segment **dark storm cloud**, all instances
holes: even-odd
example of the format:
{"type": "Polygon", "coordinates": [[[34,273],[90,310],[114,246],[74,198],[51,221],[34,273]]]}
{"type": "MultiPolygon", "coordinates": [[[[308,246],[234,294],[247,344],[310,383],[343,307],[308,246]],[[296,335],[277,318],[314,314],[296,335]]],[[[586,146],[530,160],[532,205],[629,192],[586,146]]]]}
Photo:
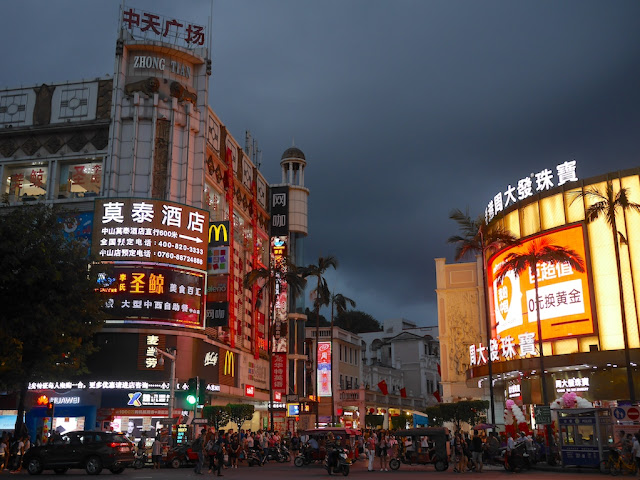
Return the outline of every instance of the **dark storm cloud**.
{"type": "MultiPolygon", "coordinates": [[[[358,307],[379,319],[402,316],[426,325],[436,323],[434,257],[451,257],[453,249],[444,242],[457,228],[447,217],[452,208],[469,208],[473,215],[480,214],[492,196],[531,173],[576,158],[580,178],[638,165],[640,114],[640,32],[640,4],[635,1],[621,2],[581,1],[551,2],[374,1],[224,0],[213,3],[213,73],[209,102],[240,143],[249,129],[263,150],[262,172],[272,184],[280,182],[279,156],[293,141],[307,154],[306,186],[310,189],[310,233],[306,247],[307,262],[315,262],[319,255],[333,254],[340,260],[340,269],[330,276],[330,287],[358,301],[358,307]]],[[[9,86],[96,77],[112,72],[118,2],[24,1],[3,5],[10,25],[0,33],[3,45],[17,45],[4,53],[0,85],[9,86]]],[[[210,2],[136,2],[133,6],[207,24],[210,2]]]]}

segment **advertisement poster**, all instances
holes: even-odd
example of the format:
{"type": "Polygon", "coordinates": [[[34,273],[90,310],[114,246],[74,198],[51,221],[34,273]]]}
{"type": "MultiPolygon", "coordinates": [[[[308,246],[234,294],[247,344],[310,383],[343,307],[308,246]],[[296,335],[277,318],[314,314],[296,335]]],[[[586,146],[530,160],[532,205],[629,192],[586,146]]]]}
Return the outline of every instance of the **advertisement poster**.
{"type": "Polygon", "coordinates": [[[539,305],[543,341],[594,334],[594,325],[589,287],[587,258],[584,237],[583,226],[579,224],[563,228],[530,238],[520,244],[503,250],[489,260],[488,275],[490,290],[493,338],[503,338],[511,337],[516,345],[522,343],[523,339],[538,341],[536,309],[539,305]],[[538,297],[536,301],[535,282],[533,272],[529,269],[518,275],[512,269],[499,284],[495,275],[509,253],[525,253],[534,241],[540,241],[574,250],[585,263],[585,272],[576,271],[567,263],[537,263],[538,297]]]}
{"type": "Polygon", "coordinates": [[[318,396],[332,396],[331,367],[331,342],[318,342],[318,356],[317,361],[318,365],[317,369],[318,381],[318,396]]]}

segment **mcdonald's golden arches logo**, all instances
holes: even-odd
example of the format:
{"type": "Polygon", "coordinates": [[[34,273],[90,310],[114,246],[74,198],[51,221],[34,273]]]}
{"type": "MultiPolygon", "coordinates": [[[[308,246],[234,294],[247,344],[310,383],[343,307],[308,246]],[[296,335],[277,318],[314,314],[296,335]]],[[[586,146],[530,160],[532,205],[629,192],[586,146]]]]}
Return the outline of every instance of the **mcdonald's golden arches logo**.
{"type": "Polygon", "coordinates": [[[235,371],[235,367],[234,363],[235,361],[233,352],[227,350],[225,355],[224,368],[223,374],[225,375],[232,376],[233,378],[235,371]]]}
{"type": "Polygon", "coordinates": [[[229,221],[225,221],[221,222],[210,222],[209,226],[208,243],[209,246],[216,246],[229,245],[229,221]]]}

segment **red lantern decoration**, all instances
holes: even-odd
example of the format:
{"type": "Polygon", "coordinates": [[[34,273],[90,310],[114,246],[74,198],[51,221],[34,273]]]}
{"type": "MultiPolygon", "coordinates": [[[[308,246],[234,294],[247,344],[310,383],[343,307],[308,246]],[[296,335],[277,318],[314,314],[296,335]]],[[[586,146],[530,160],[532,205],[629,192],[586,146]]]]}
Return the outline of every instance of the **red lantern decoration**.
{"type": "Polygon", "coordinates": [[[370,408],[369,411],[370,414],[374,414],[375,413],[375,409],[374,408],[370,408]]]}
{"type": "Polygon", "coordinates": [[[381,412],[381,413],[386,414],[387,413],[386,409],[382,409],[381,412]]]}

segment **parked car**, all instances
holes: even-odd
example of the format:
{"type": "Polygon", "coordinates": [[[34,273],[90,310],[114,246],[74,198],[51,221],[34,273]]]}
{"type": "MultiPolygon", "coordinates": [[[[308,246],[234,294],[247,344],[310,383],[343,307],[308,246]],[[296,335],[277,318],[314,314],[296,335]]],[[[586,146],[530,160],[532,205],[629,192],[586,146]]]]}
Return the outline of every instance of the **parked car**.
{"type": "Polygon", "coordinates": [[[77,468],[84,468],[89,475],[98,475],[105,467],[115,474],[122,473],[126,467],[130,466],[135,462],[133,445],[123,434],[95,431],[74,431],[50,440],[47,444],[30,448],[24,456],[23,464],[29,473],[33,475],[39,474],[46,469],[50,469],[59,474],[65,473],[68,469],[77,468]]]}

